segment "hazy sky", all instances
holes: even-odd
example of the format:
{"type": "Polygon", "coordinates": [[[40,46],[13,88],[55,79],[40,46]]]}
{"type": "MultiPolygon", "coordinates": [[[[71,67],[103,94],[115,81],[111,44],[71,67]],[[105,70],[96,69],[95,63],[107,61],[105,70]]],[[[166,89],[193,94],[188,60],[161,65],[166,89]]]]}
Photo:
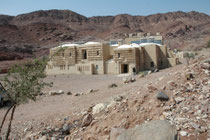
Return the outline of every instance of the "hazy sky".
{"type": "Polygon", "coordinates": [[[210,15],[210,0],[0,0],[0,14],[15,15],[26,13],[38,10],[61,9],[68,9],[88,17],[93,16],[112,15],[123,14],[125,13],[133,15],[146,15],[158,13],[163,13],[177,11],[181,11],[188,12],[193,10],[204,13],[210,15]]]}

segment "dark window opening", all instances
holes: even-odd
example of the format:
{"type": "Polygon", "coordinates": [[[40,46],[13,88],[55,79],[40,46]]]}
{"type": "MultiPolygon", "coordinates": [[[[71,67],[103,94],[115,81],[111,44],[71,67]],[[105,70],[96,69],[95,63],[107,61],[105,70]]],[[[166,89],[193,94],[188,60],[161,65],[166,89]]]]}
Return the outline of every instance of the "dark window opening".
{"type": "Polygon", "coordinates": [[[118,53],[118,58],[120,58],[120,53],[118,53]]]}
{"type": "Polygon", "coordinates": [[[122,64],[121,67],[121,73],[128,73],[129,72],[128,65],[129,64],[122,64]]]}
{"type": "Polygon", "coordinates": [[[96,65],[96,69],[98,70],[98,65],[96,65]]]}
{"type": "Polygon", "coordinates": [[[82,57],[83,59],[87,59],[87,54],[86,50],[82,50],[82,57]]]}
{"type": "Polygon", "coordinates": [[[99,55],[99,51],[97,51],[97,55],[99,55]]]}
{"type": "Polygon", "coordinates": [[[154,67],[154,62],[151,62],[150,65],[152,67],[154,67]]]}
{"type": "Polygon", "coordinates": [[[72,55],[70,52],[69,54],[70,58],[72,55]]]}
{"type": "Polygon", "coordinates": [[[62,53],[63,58],[64,57],[64,53],[62,53]]]}

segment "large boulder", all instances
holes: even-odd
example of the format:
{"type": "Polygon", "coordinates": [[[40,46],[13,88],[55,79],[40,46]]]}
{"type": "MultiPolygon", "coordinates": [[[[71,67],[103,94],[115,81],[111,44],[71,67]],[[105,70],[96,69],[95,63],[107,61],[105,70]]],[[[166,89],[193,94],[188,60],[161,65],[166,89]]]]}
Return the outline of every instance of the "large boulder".
{"type": "Polygon", "coordinates": [[[141,125],[137,125],[136,127],[128,129],[120,133],[117,139],[113,139],[111,136],[111,140],[151,140],[178,140],[178,134],[175,126],[174,126],[167,121],[163,120],[155,120],[148,123],[145,123],[141,125]]]}
{"type": "Polygon", "coordinates": [[[119,135],[125,131],[125,129],[123,128],[113,128],[115,127],[111,128],[110,137],[111,140],[116,140],[119,135]]]}

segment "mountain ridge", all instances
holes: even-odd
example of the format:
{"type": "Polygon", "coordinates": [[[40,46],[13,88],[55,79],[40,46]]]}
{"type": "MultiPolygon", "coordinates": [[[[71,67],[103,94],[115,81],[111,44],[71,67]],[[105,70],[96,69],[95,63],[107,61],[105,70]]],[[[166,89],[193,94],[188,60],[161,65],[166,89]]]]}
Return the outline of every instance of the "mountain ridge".
{"type": "MultiPolygon", "coordinates": [[[[120,14],[113,16],[99,16],[87,17],[70,10],[59,10],[54,9],[50,10],[41,10],[19,15],[16,16],[0,15],[0,54],[5,54],[0,56],[0,61],[7,60],[11,60],[9,59],[5,59],[5,56],[18,56],[18,59],[30,57],[38,57],[42,55],[47,55],[47,49],[58,45],[62,42],[66,42],[107,40],[114,38],[123,38],[126,33],[142,32],[145,33],[149,32],[153,34],[159,31],[165,40],[165,44],[171,48],[184,49],[188,48],[192,49],[196,49],[205,45],[206,41],[210,39],[210,15],[205,14],[194,11],[188,12],[176,11],[178,12],[159,13],[146,16],[142,16],[125,14],[120,14]]],[[[11,57],[12,60],[17,57],[11,57]]]]}

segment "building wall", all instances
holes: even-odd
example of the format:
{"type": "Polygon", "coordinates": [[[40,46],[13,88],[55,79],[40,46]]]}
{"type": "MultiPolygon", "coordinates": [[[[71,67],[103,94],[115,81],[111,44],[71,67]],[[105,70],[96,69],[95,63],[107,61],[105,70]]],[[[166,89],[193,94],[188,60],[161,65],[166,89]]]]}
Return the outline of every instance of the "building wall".
{"type": "Polygon", "coordinates": [[[65,51],[65,60],[68,62],[66,63],[68,66],[72,66],[76,64],[76,47],[72,47],[74,48],[67,48],[65,51]]]}
{"type": "Polygon", "coordinates": [[[105,74],[104,69],[104,61],[93,61],[91,62],[93,66],[93,74],[105,74]]]}
{"type": "Polygon", "coordinates": [[[134,37],[128,37],[130,38],[125,38],[125,44],[131,44],[132,41],[136,41],[140,40],[140,38],[134,37]]]}
{"type": "Polygon", "coordinates": [[[141,56],[141,52],[139,48],[135,48],[135,66],[136,72],[140,72],[139,71],[143,70],[143,67],[141,67],[141,60],[142,62],[141,56]]]}
{"type": "Polygon", "coordinates": [[[87,52],[87,47],[85,46],[80,46],[82,47],[77,47],[76,52],[76,57],[77,55],[76,59],[76,63],[83,63],[84,60],[85,62],[88,58],[88,56],[87,54],[87,58],[85,61],[83,58],[82,53],[85,49],[87,52]]]}
{"type": "Polygon", "coordinates": [[[154,43],[163,44],[163,40],[162,36],[131,36],[127,38],[125,38],[125,44],[130,44],[134,43],[138,44],[143,43],[154,43]]]}
{"type": "Polygon", "coordinates": [[[137,68],[136,67],[136,51],[137,49],[130,48],[128,49],[115,49],[114,51],[114,55],[113,57],[114,61],[117,65],[118,69],[118,73],[123,73],[122,68],[122,64],[127,64],[128,66],[128,73],[133,73],[133,67],[137,68]],[[120,54],[120,58],[119,56],[120,54]]]}
{"type": "Polygon", "coordinates": [[[53,61],[53,65],[57,66],[61,66],[66,65],[65,58],[64,56],[63,58],[64,50],[58,49],[54,49],[50,51],[50,57],[53,61]]]}
{"type": "Polygon", "coordinates": [[[52,61],[48,63],[47,70],[47,72],[52,74],[53,73],[55,74],[60,72],[64,74],[69,73],[79,74],[80,73],[88,74],[104,74],[104,61],[110,59],[109,49],[108,45],[96,44],[88,44],[90,45],[85,45],[77,47],[76,46],[52,49],[50,51],[50,58],[52,61]],[[86,59],[84,59],[83,53],[85,49],[86,51],[86,59]]]}
{"type": "Polygon", "coordinates": [[[101,45],[97,45],[99,46],[88,46],[87,49],[87,60],[90,61],[103,61],[104,57],[104,53],[103,46],[101,45]]]}
{"type": "Polygon", "coordinates": [[[113,61],[113,59],[106,61],[104,66],[105,68],[105,74],[119,74],[119,70],[118,65],[117,63],[113,61]]]}
{"type": "Polygon", "coordinates": [[[159,69],[163,69],[168,67],[168,62],[169,64],[167,57],[168,59],[167,48],[164,44],[163,46],[159,46],[160,51],[158,52],[160,53],[159,56],[159,63],[158,61],[159,65],[159,69]]]}
{"type": "Polygon", "coordinates": [[[158,46],[154,45],[148,45],[144,47],[144,55],[145,63],[144,68],[147,70],[153,70],[158,68],[158,46]],[[151,66],[152,61],[154,63],[154,67],[151,66]]]}
{"type": "Polygon", "coordinates": [[[103,60],[106,61],[112,58],[110,51],[111,47],[108,45],[103,45],[103,57],[104,55],[103,60]]]}
{"type": "Polygon", "coordinates": [[[179,60],[177,59],[179,58],[167,58],[168,62],[168,67],[171,67],[177,65],[179,60]]]}
{"type": "Polygon", "coordinates": [[[140,62],[139,71],[141,71],[145,70],[145,51],[144,47],[141,47],[139,48],[140,52],[140,62]]]}
{"type": "Polygon", "coordinates": [[[136,54],[135,49],[129,48],[131,49],[115,49],[114,51],[114,55],[113,57],[115,62],[126,63],[135,63],[135,58],[136,60],[135,54],[135,52],[136,54]],[[120,54],[120,57],[118,57],[118,54],[120,54]]]}
{"type": "Polygon", "coordinates": [[[128,73],[133,73],[133,68],[136,68],[136,72],[147,70],[161,69],[176,65],[178,60],[175,58],[170,58],[169,51],[165,45],[160,46],[155,44],[152,44],[144,46],[140,46],[137,48],[125,48],[121,49],[110,46],[106,44],[83,44],[85,45],[67,47],[61,48],[55,48],[50,50],[50,61],[47,66],[46,70],[48,74],[119,74],[125,72],[128,65],[128,73]],[[87,56],[84,60],[83,51],[86,50],[87,56]],[[155,65],[152,67],[152,63],[155,65]]]}
{"type": "Polygon", "coordinates": [[[49,61],[46,69],[46,73],[49,75],[56,74],[93,74],[93,65],[92,63],[78,64],[77,64],[73,66],[63,65],[65,66],[54,66],[52,65],[52,61],[50,61],[50,63],[49,61]]]}
{"type": "Polygon", "coordinates": [[[110,46],[109,49],[109,53],[111,56],[111,58],[114,54],[114,49],[115,49],[119,46],[110,46]]]}

